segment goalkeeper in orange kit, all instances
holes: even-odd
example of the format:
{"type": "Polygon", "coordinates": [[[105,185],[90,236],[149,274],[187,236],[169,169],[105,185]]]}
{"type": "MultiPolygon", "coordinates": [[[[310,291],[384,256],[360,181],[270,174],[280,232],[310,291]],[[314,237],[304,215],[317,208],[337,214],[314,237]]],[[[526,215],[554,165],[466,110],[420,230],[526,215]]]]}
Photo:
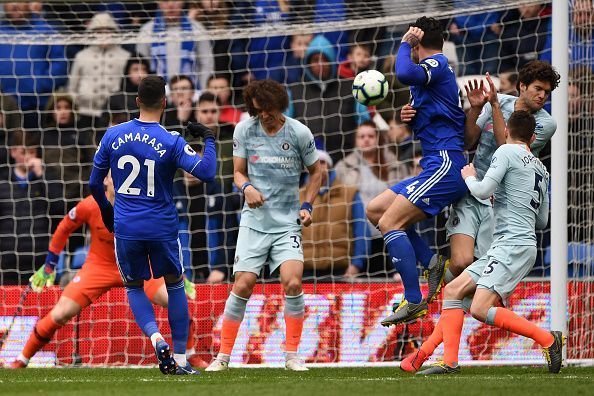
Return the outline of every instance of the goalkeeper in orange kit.
{"type": "MultiPolygon", "coordinates": [[[[114,237],[104,226],[99,207],[93,197],[89,196],[81,201],[61,221],[51,241],[45,264],[30,278],[30,287],[36,292],[41,293],[44,287],[53,285],[55,277],[55,267],[60,253],[63,249],[69,236],[86,222],[91,232],[91,242],[88,255],[82,268],[64,290],[58,302],[48,314],[38,321],[25,346],[15,361],[8,364],[6,368],[25,368],[33,356],[51,340],[56,331],[66,324],[71,318],[80,313],[83,308],[87,307],[112,288],[123,287],[123,282],[117,266],[114,250],[114,237]]],[[[152,302],[163,307],[167,307],[168,299],[163,278],[146,281],[144,287],[147,295],[152,302]]],[[[193,353],[193,338],[189,336],[187,349],[190,355],[189,360],[193,366],[205,367],[206,363],[193,353]]],[[[113,202],[115,194],[111,175],[105,177],[106,195],[109,201],[113,202]]],[[[195,298],[194,284],[186,280],[185,285],[186,293],[191,299],[195,298]]],[[[193,334],[192,323],[191,321],[189,334],[193,334]]]]}

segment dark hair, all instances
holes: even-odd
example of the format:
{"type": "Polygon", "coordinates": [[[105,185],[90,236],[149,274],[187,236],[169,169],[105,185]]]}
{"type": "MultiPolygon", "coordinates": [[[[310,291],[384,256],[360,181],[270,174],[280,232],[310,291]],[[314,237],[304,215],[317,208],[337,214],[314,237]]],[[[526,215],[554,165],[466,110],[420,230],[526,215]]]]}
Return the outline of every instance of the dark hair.
{"type": "Polygon", "coordinates": [[[367,51],[370,55],[373,53],[372,50],[372,46],[368,44],[359,42],[354,42],[356,43],[352,43],[349,49],[349,53],[351,53],[353,52],[355,48],[359,47],[367,51]]]}
{"type": "Polygon", "coordinates": [[[421,29],[424,33],[423,37],[420,43],[422,46],[429,49],[440,50],[443,48],[443,43],[445,39],[445,32],[440,22],[434,18],[426,17],[424,16],[419,18],[413,23],[408,26],[413,27],[417,27],[421,29]]]}
{"type": "Polygon", "coordinates": [[[174,76],[170,79],[169,84],[169,85],[171,89],[173,85],[181,81],[187,81],[190,83],[191,87],[191,89],[195,89],[195,86],[192,80],[188,76],[184,75],[177,75],[175,76],[174,76]]]}
{"type": "Polygon", "coordinates": [[[371,121],[372,120],[368,120],[363,122],[358,125],[358,128],[362,126],[368,126],[373,128],[376,132],[377,135],[379,132],[379,131],[375,122],[371,121]]]}
{"type": "Polygon", "coordinates": [[[29,149],[38,149],[40,145],[40,136],[39,132],[29,130],[17,129],[10,133],[10,145],[14,148],[23,146],[29,149]]]}
{"type": "Polygon", "coordinates": [[[143,106],[149,109],[156,109],[160,108],[162,102],[165,97],[165,81],[162,76],[151,75],[142,79],[138,88],[138,97],[143,106]]]}
{"type": "Polygon", "coordinates": [[[518,80],[518,73],[516,72],[508,72],[507,75],[509,81],[511,85],[517,86],[518,80]]]}
{"type": "Polygon", "coordinates": [[[216,73],[210,75],[207,81],[207,84],[216,79],[225,79],[230,85],[230,78],[228,74],[222,73],[216,73]]]}
{"type": "Polygon", "coordinates": [[[257,116],[258,112],[253,104],[253,100],[255,99],[262,110],[269,111],[278,111],[282,112],[289,106],[289,99],[286,89],[279,83],[270,79],[253,81],[244,88],[243,95],[245,105],[250,116],[257,116]]]}
{"type": "Polygon", "coordinates": [[[544,61],[536,60],[535,61],[531,61],[522,67],[519,71],[518,80],[516,86],[519,93],[520,89],[521,82],[527,86],[536,81],[549,82],[551,86],[551,91],[558,87],[560,76],[554,68],[548,63],[544,61]]]}
{"type": "Polygon", "coordinates": [[[220,105],[218,99],[215,94],[209,91],[203,91],[200,96],[197,102],[198,105],[205,102],[214,102],[218,104],[216,105],[220,105]]]}
{"type": "Polygon", "coordinates": [[[508,121],[507,127],[511,137],[517,140],[519,140],[530,145],[530,141],[535,131],[536,123],[534,116],[528,112],[524,110],[513,111],[508,121]]]}

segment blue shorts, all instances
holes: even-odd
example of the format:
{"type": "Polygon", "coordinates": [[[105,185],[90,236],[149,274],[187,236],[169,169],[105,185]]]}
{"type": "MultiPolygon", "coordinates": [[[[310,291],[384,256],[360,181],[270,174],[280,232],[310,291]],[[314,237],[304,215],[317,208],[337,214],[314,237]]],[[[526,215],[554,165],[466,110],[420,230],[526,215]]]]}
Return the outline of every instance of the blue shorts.
{"type": "Polygon", "coordinates": [[[178,239],[167,241],[143,241],[119,239],[114,237],[116,261],[119,271],[124,283],[139,280],[148,280],[152,278],[159,278],[165,275],[170,275],[181,276],[183,272],[181,253],[181,246],[178,239]]]}
{"type": "Polygon", "coordinates": [[[424,156],[420,163],[423,170],[418,176],[404,180],[390,188],[394,193],[404,195],[409,201],[422,210],[429,216],[434,216],[441,212],[443,208],[461,199],[468,191],[467,187],[461,175],[461,169],[468,163],[462,152],[441,150],[437,155],[424,156]]]}

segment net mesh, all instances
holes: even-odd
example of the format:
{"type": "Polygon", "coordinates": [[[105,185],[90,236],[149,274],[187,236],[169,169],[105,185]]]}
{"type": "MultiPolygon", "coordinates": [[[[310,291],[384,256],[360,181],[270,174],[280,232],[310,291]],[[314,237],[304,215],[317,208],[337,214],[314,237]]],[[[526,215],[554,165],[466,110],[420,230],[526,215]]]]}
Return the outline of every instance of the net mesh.
{"type": "MultiPolygon", "coordinates": [[[[180,174],[175,180],[175,198],[180,220],[180,236],[187,275],[198,284],[198,300],[191,303],[196,349],[206,361],[218,350],[221,315],[230,285],[211,286],[210,282],[228,281],[234,258],[241,195],[232,188],[232,137],[234,124],[246,117],[241,88],[252,79],[272,78],[286,85],[291,99],[289,114],[306,124],[328,152],[341,178],[353,177],[345,165],[355,150],[355,130],[363,120],[372,119],[380,131],[380,144],[375,153],[382,166],[369,169],[367,183],[356,183],[363,205],[388,186],[419,172],[420,150],[399,121],[399,110],[409,99],[409,90],[394,78],[394,55],[407,24],[422,15],[438,17],[449,34],[444,50],[460,81],[487,72],[498,76],[499,91],[515,94],[514,72],[529,60],[550,58],[550,2],[469,0],[465,1],[283,1],[213,2],[56,2],[3,4],[0,27],[0,142],[0,285],[5,306],[0,308],[0,332],[13,325],[1,352],[0,359],[11,360],[20,351],[37,318],[46,314],[59,297],[59,288],[28,296],[17,324],[11,320],[21,293],[31,274],[43,264],[51,236],[61,218],[89,193],[87,185],[95,147],[107,127],[138,115],[134,100],[139,79],[148,72],[157,72],[168,79],[168,105],[162,122],[168,129],[181,131],[189,119],[215,126],[219,137],[217,183],[197,184],[180,174]],[[391,90],[386,100],[374,108],[360,108],[351,98],[350,81],[359,69],[380,69],[389,79],[391,90]],[[330,59],[333,78],[321,91],[304,69],[304,60],[314,45],[330,59]],[[25,162],[19,174],[30,182],[14,178],[15,169],[25,162]],[[204,94],[213,91],[218,102],[204,94]]],[[[307,318],[301,351],[307,362],[342,363],[398,360],[430,334],[441,308],[433,303],[429,317],[415,324],[385,329],[378,323],[402,297],[402,288],[385,253],[383,239],[370,225],[356,232],[354,212],[349,210],[344,220],[327,222],[328,228],[343,234],[340,239],[321,232],[305,245],[307,318]],[[356,278],[344,274],[358,271],[356,278]]],[[[578,21],[574,11],[571,30],[573,36],[579,23],[583,24],[584,40],[575,36],[570,47],[576,69],[571,74],[569,169],[570,277],[570,358],[594,358],[593,349],[579,347],[592,338],[592,171],[591,42],[592,20],[584,17],[578,21]]],[[[122,290],[116,288],[88,308],[32,361],[41,364],[71,364],[73,351],[87,364],[153,364],[152,352],[135,325],[122,290]]],[[[276,276],[267,273],[251,299],[232,362],[275,364],[281,362],[284,331],[282,292],[276,276]]],[[[461,349],[461,360],[541,361],[533,342],[498,332],[467,317],[461,349]]],[[[529,280],[521,284],[511,301],[513,310],[548,327],[549,320],[550,235],[546,229],[538,234],[538,258],[529,280]]],[[[59,267],[60,285],[65,286],[85,259],[89,228],[85,226],[71,236],[59,267]]],[[[449,254],[444,226],[449,214],[447,209],[434,218],[420,223],[416,228],[436,252],[449,254]]],[[[592,15],[591,2],[577,2],[576,7],[586,5],[579,15],[592,15]]],[[[549,145],[541,153],[541,159],[550,167],[549,145]]]]}

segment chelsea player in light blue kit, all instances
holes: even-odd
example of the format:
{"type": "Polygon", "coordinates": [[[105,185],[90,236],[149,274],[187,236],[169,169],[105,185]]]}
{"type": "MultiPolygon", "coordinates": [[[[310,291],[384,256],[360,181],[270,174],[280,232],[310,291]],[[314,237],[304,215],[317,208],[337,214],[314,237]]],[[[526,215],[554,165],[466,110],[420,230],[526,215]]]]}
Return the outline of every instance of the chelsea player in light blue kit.
{"type": "MultiPolygon", "coordinates": [[[[490,90],[486,89],[483,82],[470,82],[465,86],[470,107],[466,122],[466,146],[469,150],[478,144],[473,161],[479,180],[483,178],[489,168],[492,156],[497,147],[505,143],[505,124],[514,111],[525,110],[533,114],[535,121],[535,139],[530,148],[533,155],[537,156],[556,131],[556,122],[544,108],[546,102],[550,94],[558,85],[560,76],[550,64],[542,61],[533,61],[528,63],[519,70],[518,85],[519,97],[496,93],[495,86],[487,74],[487,79],[490,90]],[[493,115],[495,110],[502,112],[501,125],[495,125],[497,118],[493,115]]],[[[494,218],[490,199],[479,200],[470,193],[453,205],[446,227],[451,249],[451,257],[444,279],[449,283],[475,260],[485,254],[492,242],[494,218]]]]}
{"type": "Polygon", "coordinates": [[[288,105],[288,97],[285,87],[272,80],[259,80],[251,83],[244,89],[244,100],[251,118],[241,122],[235,127],[233,144],[234,184],[244,193],[245,201],[241,216],[233,273],[235,278],[233,288],[225,304],[221,333],[221,345],[218,355],[205,371],[227,371],[236,338],[250,297],[258,277],[267,262],[271,273],[278,271],[285,294],[284,312],[286,328],[285,353],[285,369],[295,371],[307,371],[297,354],[303,327],[305,306],[301,283],[303,271],[303,250],[301,244],[301,226],[309,226],[311,222],[312,205],[321,185],[322,173],[313,136],[309,128],[298,121],[282,114],[288,105]],[[309,172],[304,202],[299,203],[299,179],[305,167],[309,172]]]}
{"type": "Polygon", "coordinates": [[[100,208],[103,220],[107,228],[114,233],[116,260],[136,322],[155,347],[160,369],[165,374],[198,374],[186,361],[185,350],[188,334],[189,315],[182,274],[181,248],[178,238],[178,215],[171,196],[175,171],[180,168],[205,182],[213,180],[216,172],[216,152],[213,132],[200,124],[188,124],[188,131],[196,137],[202,136],[205,142],[204,153],[202,159],[177,132],[169,132],[159,124],[166,103],[165,82],[162,77],[148,76],[141,81],[136,101],[140,111],[139,118],[109,128],[100,143],[94,158],[94,164],[89,183],[92,193],[100,208]],[[168,345],[159,332],[152,306],[143,289],[143,281],[151,278],[151,273],[153,278],[164,277],[169,298],[168,317],[172,336],[174,352],[172,356],[168,345]],[[110,170],[116,193],[113,208],[103,192],[103,180],[110,170]]]}
{"type": "MultiPolygon", "coordinates": [[[[404,287],[404,298],[393,314],[381,322],[385,326],[411,321],[428,313],[427,302],[421,294],[417,271],[417,260],[432,273],[443,273],[444,259],[434,254],[412,227],[418,222],[438,214],[443,208],[463,197],[467,190],[459,172],[467,162],[463,152],[465,115],[462,109],[455,75],[442,51],[444,35],[440,22],[432,18],[420,17],[410,28],[403,38],[397,55],[396,74],[400,82],[410,85],[412,100],[411,105],[417,112],[410,125],[416,139],[420,140],[423,152],[421,163],[423,171],[417,176],[397,184],[373,199],[367,207],[368,220],[377,225],[382,233],[393,264],[401,276],[404,287]]],[[[429,301],[435,296],[428,296],[429,301]]]]}
{"type": "MultiPolygon", "coordinates": [[[[427,375],[456,373],[460,371],[458,364],[459,345],[464,321],[463,298],[474,295],[470,312],[474,318],[487,324],[533,339],[542,349],[550,372],[557,373],[561,370],[564,337],[560,331],[547,331],[505,307],[507,299],[519,283],[532,270],[537,254],[535,229],[543,229],[548,223],[549,203],[548,192],[549,174],[543,164],[530,152],[530,146],[534,141],[535,119],[528,111],[520,110],[510,115],[506,131],[506,143],[498,148],[493,155],[490,166],[482,180],[478,181],[475,167],[471,163],[461,171],[471,193],[479,199],[485,199],[494,195],[495,228],[493,241],[487,253],[471,265],[459,276],[445,287],[442,313],[434,332],[443,332],[444,360],[419,373],[427,375]]],[[[429,357],[425,342],[419,350],[405,360],[405,370],[411,372],[417,371],[429,357]]],[[[503,118],[500,110],[496,109],[493,117],[503,118]]]]}

